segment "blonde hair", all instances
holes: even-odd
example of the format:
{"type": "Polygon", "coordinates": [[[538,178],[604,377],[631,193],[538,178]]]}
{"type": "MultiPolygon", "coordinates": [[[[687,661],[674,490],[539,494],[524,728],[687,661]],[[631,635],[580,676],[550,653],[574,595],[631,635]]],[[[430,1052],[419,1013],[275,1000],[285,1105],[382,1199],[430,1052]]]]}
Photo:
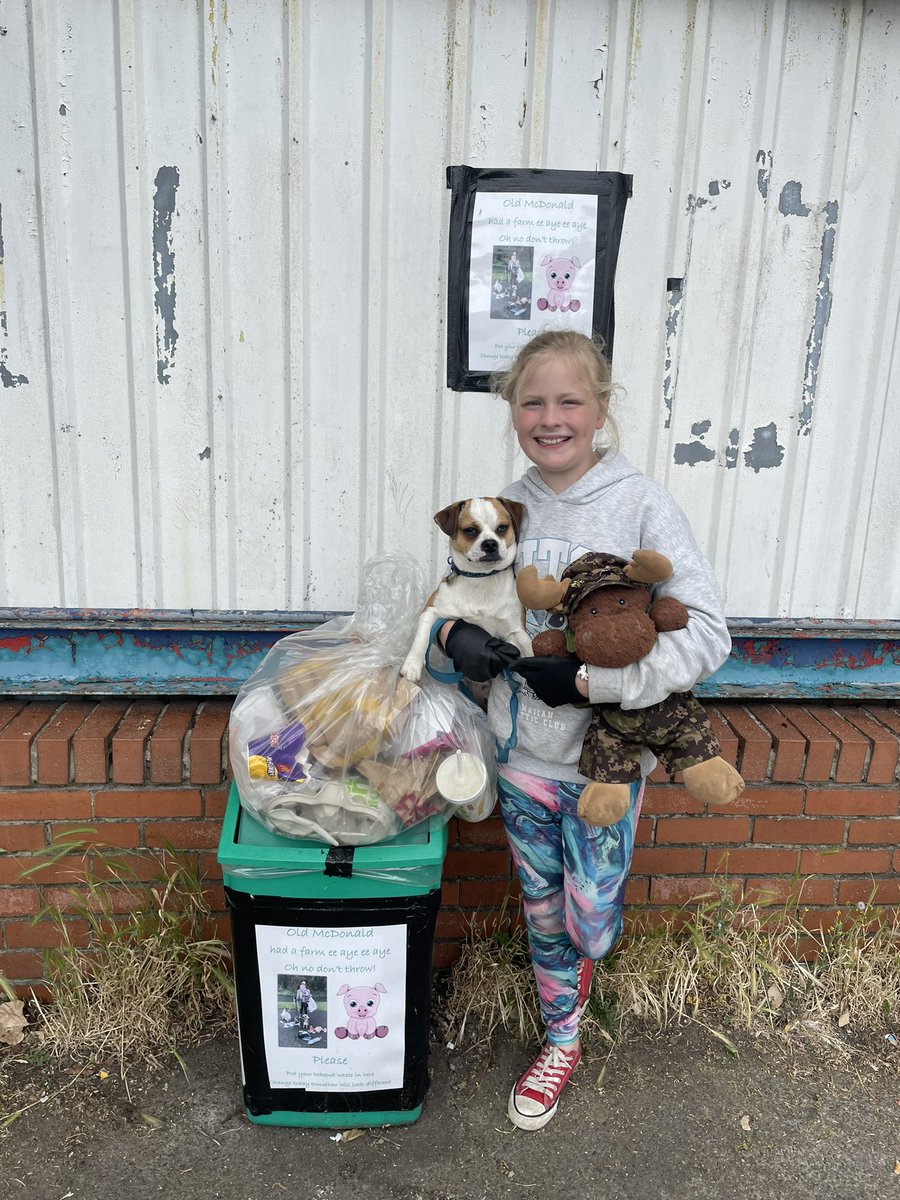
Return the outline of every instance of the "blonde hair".
{"type": "Polygon", "coordinates": [[[511,417],[517,403],[519,390],[524,376],[534,366],[556,356],[568,358],[579,372],[606,419],[603,426],[595,436],[594,443],[596,451],[606,447],[618,448],[619,438],[618,428],[609,410],[610,400],[618,391],[612,381],[610,364],[603,352],[602,345],[583,334],[570,330],[544,330],[523,346],[507,371],[495,374],[491,381],[491,392],[508,403],[511,417]]]}

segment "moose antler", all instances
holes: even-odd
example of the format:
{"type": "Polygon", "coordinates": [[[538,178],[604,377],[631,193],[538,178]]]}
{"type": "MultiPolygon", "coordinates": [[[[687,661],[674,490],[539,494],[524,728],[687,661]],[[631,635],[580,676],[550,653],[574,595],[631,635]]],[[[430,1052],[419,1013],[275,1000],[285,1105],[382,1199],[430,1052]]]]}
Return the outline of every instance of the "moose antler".
{"type": "Polygon", "coordinates": [[[624,574],[635,583],[652,584],[661,582],[669,578],[673,572],[672,564],[667,557],[656,551],[644,549],[634,551],[631,562],[624,568],[624,574]]]}
{"type": "Polygon", "coordinates": [[[526,608],[536,610],[551,610],[559,607],[569,587],[570,580],[558,581],[551,576],[540,578],[536,568],[533,564],[522,569],[518,574],[516,580],[516,588],[518,599],[526,608]]]}

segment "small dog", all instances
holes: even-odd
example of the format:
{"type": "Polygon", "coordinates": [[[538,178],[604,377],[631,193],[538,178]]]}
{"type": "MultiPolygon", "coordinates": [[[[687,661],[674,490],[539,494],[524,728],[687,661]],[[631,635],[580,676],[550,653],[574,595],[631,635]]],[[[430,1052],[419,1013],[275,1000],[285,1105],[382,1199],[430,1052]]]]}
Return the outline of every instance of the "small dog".
{"type": "Polygon", "coordinates": [[[513,566],[516,557],[518,532],[525,515],[525,506],[520,503],[491,497],[457,501],[434,515],[434,522],[450,537],[451,571],[428,600],[420,617],[414,642],[399,673],[414,683],[421,677],[432,626],[438,618],[467,620],[515,646],[523,656],[532,655],[531,642],[524,628],[524,610],[516,594],[513,566]]]}

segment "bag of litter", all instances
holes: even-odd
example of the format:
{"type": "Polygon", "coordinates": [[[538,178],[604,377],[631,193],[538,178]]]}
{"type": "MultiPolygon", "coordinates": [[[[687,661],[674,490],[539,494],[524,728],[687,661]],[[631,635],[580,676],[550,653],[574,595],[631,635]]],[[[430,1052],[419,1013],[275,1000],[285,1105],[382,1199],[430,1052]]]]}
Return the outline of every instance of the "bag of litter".
{"type": "Polygon", "coordinates": [[[359,607],[355,613],[280,639],[241,688],[232,710],[229,732],[231,763],[242,805],[272,831],[289,837],[310,838],[332,845],[364,845],[386,840],[428,818],[482,820],[493,810],[496,792],[495,743],[482,710],[454,686],[436,681],[426,674],[414,685],[398,674],[413,639],[426,591],[419,567],[406,555],[381,555],[365,564],[359,607]]]}

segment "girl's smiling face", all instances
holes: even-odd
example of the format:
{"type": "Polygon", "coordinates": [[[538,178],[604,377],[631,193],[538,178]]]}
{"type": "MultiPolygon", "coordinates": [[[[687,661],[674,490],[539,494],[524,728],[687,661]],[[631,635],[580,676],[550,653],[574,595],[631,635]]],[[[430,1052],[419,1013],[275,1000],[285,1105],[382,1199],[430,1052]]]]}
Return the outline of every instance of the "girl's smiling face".
{"type": "Polygon", "coordinates": [[[557,493],[563,492],[589,470],[599,459],[592,445],[594,434],[606,422],[607,410],[590,390],[582,373],[567,356],[557,354],[537,360],[522,376],[512,410],[513,423],[521,449],[537,467],[545,483],[557,493]]]}

